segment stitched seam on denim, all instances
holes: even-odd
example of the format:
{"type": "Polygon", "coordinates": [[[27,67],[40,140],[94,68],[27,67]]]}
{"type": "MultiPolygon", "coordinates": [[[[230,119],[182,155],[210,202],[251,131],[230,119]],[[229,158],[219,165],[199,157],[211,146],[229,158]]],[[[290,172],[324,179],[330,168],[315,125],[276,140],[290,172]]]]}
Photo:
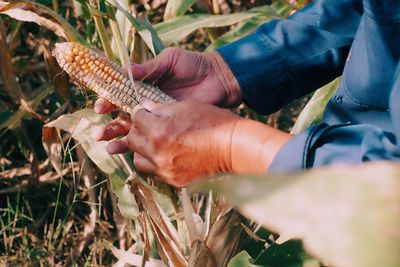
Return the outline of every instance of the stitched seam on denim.
{"type": "Polygon", "coordinates": [[[307,167],[308,150],[311,149],[311,141],[316,132],[318,128],[318,126],[315,126],[315,128],[311,130],[311,131],[308,135],[303,149],[302,162],[301,164],[303,169],[306,169],[307,167]]]}
{"type": "Polygon", "coordinates": [[[319,129],[320,133],[319,133],[316,141],[327,132],[333,129],[339,128],[345,126],[349,126],[352,124],[344,123],[333,125],[324,124],[328,127],[321,129],[320,128],[322,124],[316,125],[314,129],[310,132],[306,140],[304,148],[303,157],[303,161],[302,166],[303,164],[303,169],[306,169],[307,167],[308,152],[312,149],[312,146],[317,142],[312,143],[312,138],[313,140],[315,136],[319,129]]]}
{"type": "Polygon", "coordinates": [[[346,84],[348,83],[347,76],[345,75],[343,75],[343,82],[341,83],[342,91],[343,92],[345,96],[347,96],[350,101],[354,104],[361,107],[366,108],[370,108],[375,109],[381,111],[387,111],[388,109],[388,107],[378,105],[362,103],[362,102],[355,99],[351,94],[348,89],[346,84]]]}
{"type": "Polygon", "coordinates": [[[395,13],[381,14],[376,14],[370,10],[366,8],[364,13],[366,16],[367,17],[373,21],[379,24],[385,25],[386,24],[400,24],[400,10],[395,13]]]}
{"type": "MultiPolygon", "coordinates": [[[[390,15],[388,16],[395,15],[400,15],[400,6],[393,12],[384,12],[386,13],[382,15],[390,15]]],[[[371,10],[368,6],[369,5],[364,5],[364,11],[370,13],[374,15],[376,15],[375,11],[371,10]]]]}

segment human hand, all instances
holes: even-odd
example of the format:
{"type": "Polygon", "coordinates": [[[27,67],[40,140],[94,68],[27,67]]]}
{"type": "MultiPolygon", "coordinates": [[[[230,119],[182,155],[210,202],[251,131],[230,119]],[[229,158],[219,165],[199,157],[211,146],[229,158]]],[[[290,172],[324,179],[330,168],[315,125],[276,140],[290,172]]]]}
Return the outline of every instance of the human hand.
{"type": "Polygon", "coordinates": [[[193,101],[184,101],[173,104],[156,104],[152,102],[146,101],[141,105],[146,109],[140,109],[131,116],[132,124],[130,128],[128,122],[122,120],[116,121],[106,130],[102,130],[96,133],[96,140],[110,140],[118,136],[127,135],[123,139],[110,142],[107,148],[109,153],[123,153],[130,150],[134,152],[134,163],[137,170],[154,175],[166,182],[178,187],[184,186],[196,179],[218,173],[261,174],[266,172],[274,156],[283,144],[289,139],[289,135],[255,121],[242,118],[226,110],[202,103],[193,101]]]}
{"type": "Polygon", "coordinates": [[[230,172],[231,168],[230,155],[230,149],[231,135],[236,123],[244,118],[235,115],[229,111],[198,102],[190,101],[184,101],[173,104],[158,104],[145,100],[142,105],[145,109],[138,110],[131,116],[132,124],[129,130],[126,123],[113,128],[106,136],[96,137],[102,140],[110,140],[116,135],[127,134],[124,139],[110,142],[106,150],[111,153],[123,153],[129,151],[134,151],[134,163],[137,170],[155,175],[166,182],[176,186],[184,186],[190,181],[198,177],[211,175],[220,172],[230,172]]]}
{"type": "MultiPolygon", "coordinates": [[[[132,74],[134,79],[143,80],[158,86],[169,95],[178,100],[194,100],[223,107],[236,107],[242,100],[242,95],[238,83],[227,65],[218,52],[205,53],[193,52],[175,48],[168,48],[163,51],[155,58],[143,64],[136,64],[131,67],[132,74]]],[[[115,109],[114,105],[101,98],[95,103],[95,110],[99,113],[107,113],[115,109]]]]}

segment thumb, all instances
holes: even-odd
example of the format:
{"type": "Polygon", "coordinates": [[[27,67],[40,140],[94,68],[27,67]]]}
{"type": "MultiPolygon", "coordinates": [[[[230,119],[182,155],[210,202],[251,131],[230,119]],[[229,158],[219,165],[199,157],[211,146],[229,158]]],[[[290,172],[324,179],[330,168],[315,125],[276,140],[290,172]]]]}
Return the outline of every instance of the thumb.
{"type": "Polygon", "coordinates": [[[150,99],[145,98],[141,101],[140,105],[146,109],[150,111],[153,110],[156,104],[156,103],[150,100],[150,99]]]}
{"type": "Polygon", "coordinates": [[[133,78],[140,80],[145,80],[149,82],[152,82],[157,80],[168,73],[171,67],[171,58],[168,54],[170,53],[162,53],[157,57],[145,63],[141,64],[135,64],[131,66],[131,70],[133,78]]]}
{"type": "Polygon", "coordinates": [[[168,104],[166,104],[156,103],[146,98],[141,101],[140,106],[148,111],[154,115],[159,116],[171,116],[173,113],[174,115],[174,109],[172,105],[168,104]]]}

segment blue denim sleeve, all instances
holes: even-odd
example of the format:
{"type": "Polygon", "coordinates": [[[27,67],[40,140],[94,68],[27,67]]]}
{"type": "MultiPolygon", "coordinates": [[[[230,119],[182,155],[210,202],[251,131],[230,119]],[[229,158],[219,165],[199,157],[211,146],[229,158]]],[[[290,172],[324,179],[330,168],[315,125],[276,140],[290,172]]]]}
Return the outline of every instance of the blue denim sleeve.
{"type": "Polygon", "coordinates": [[[321,166],[334,163],[357,164],[370,161],[381,160],[385,160],[400,161],[400,107],[399,103],[400,95],[400,64],[398,64],[396,74],[396,79],[392,88],[390,96],[389,113],[391,119],[392,129],[388,131],[371,124],[359,124],[355,125],[341,124],[330,126],[324,123],[318,125],[314,125],[298,135],[286,144],[278,153],[275,157],[269,170],[270,173],[276,173],[293,172],[308,168],[321,166]]]}
{"type": "Polygon", "coordinates": [[[271,172],[279,172],[296,171],[308,168],[340,163],[355,164],[378,160],[400,161],[400,45],[400,0],[364,0],[365,11],[353,44],[343,75],[342,83],[328,105],[322,123],[309,128],[289,141],[279,152],[275,157],[269,170],[271,172]]]}
{"type": "Polygon", "coordinates": [[[239,83],[246,103],[259,113],[268,114],[280,109],[294,99],[304,95],[316,89],[337,77],[342,73],[349,49],[359,24],[363,9],[362,0],[315,0],[302,10],[297,12],[286,20],[274,20],[259,27],[256,32],[228,45],[217,49],[231,69],[239,83]]]}

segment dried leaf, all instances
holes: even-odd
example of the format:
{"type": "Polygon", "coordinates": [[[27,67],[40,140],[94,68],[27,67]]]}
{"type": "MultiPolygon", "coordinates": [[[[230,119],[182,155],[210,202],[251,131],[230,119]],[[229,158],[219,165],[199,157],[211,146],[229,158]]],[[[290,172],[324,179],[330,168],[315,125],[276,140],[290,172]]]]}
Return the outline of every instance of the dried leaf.
{"type": "Polygon", "coordinates": [[[215,256],[217,264],[217,266],[226,266],[230,260],[238,251],[243,241],[245,236],[245,232],[242,226],[244,219],[237,211],[231,209],[229,212],[217,217],[217,218],[211,227],[209,235],[207,236],[206,245],[215,256]]]}
{"type": "Polygon", "coordinates": [[[59,131],[55,128],[48,127],[44,127],[42,133],[42,140],[43,146],[49,159],[57,173],[61,178],[62,176],[62,152],[61,137],[59,131]]]}
{"type": "Polygon", "coordinates": [[[173,263],[173,266],[186,266],[186,261],[184,257],[182,248],[179,242],[177,231],[165,213],[156,200],[151,190],[140,181],[138,176],[130,179],[128,182],[132,194],[136,196],[147,213],[153,230],[157,239],[159,246],[162,250],[160,255],[161,257],[166,256],[166,262],[173,263]]]}
{"type": "Polygon", "coordinates": [[[53,89],[53,86],[50,84],[44,84],[35,91],[35,93],[32,97],[28,102],[24,101],[19,102],[21,103],[18,110],[11,115],[7,120],[0,124],[0,129],[6,128],[9,129],[15,129],[19,127],[22,120],[24,118],[28,115],[31,115],[43,121],[45,120],[43,118],[35,112],[35,111],[40,104],[42,100],[48,96],[53,89]]]}
{"type": "Polygon", "coordinates": [[[59,36],[65,38],[69,41],[74,42],[78,42],[86,45],[85,39],[63,18],[58,14],[51,9],[45,6],[38,3],[32,2],[24,2],[20,1],[18,2],[9,3],[5,2],[0,2],[0,14],[5,14],[18,20],[37,23],[37,24],[47,28],[52,31],[59,36]]]}
{"type": "Polygon", "coordinates": [[[0,73],[5,91],[13,98],[15,105],[20,103],[21,99],[25,99],[25,97],[20,86],[18,82],[14,71],[13,66],[10,62],[12,62],[12,58],[9,45],[6,40],[7,35],[5,26],[0,16],[0,73]]]}
{"type": "MultiPolygon", "coordinates": [[[[109,175],[114,192],[118,198],[118,205],[123,216],[127,218],[136,219],[139,213],[136,202],[125,182],[128,175],[124,169],[123,164],[118,156],[112,156],[106,152],[107,141],[98,142],[92,139],[92,130],[99,125],[104,125],[111,121],[110,115],[98,115],[91,109],[83,109],[72,114],[64,115],[53,121],[45,125],[43,132],[45,133],[51,130],[45,128],[55,128],[64,130],[72,134],[72,137],[77,140],[90,158],[98,167],[101,170],[109,175]]],[[[45,145],[51,147],[48,143],[45,145]]]]}
{"type": "MultiPolygon", "coordinates": [[[[127,263],[134,266],[141,266],[141,265],[143,258],[142,256],[137,254],[122,250],[115,247],[111,247],[113,248],[111,250],[113,254],[117,259],[127,263]]],[[[166,266],[162,261],[154,259],[150,259],[149,261],[146,261],[146,267],[166,267],[166,266]]]]}
{"type": "Polygon", "coordinates": [[[172,240],[169,240],[168,236],[163,233],[160,228],[151,217],[150,221],[156,237],[159,245],[167,259],[168,259],[168,266],[182,267],[186,267],[187,266],[187,262],[180,250],[172,240]]]}
{"type": "Polygon", "coordinates": [[[203,224],[201,217],[194,213],[189,197],[185,188],[184,187],[181,191],[181,199],[183,211],[183,213],[189,234],[190,242],[192,243],[196,241],[205,241],[203,240],[201,235],[203,224]],[[197,217],[193,216],[197,215],[197,217]],[[200,218],[200,223],[199,221],[200,218]]]}
{"type": "Polygon", "coordinates": [[[38,15],[34,12],[30,11],[27,11],[19,8],[15,8],[13,9],[6,10],[4,11],[0,10],[0,13],[7,15],[17,20],[28,22],[33,22],[48,29],[53,32],[57,35],[61,37],[66,39],[66,34],[65,36],[64,30],[60,25],[50,20],[45,18],[38,15]]]}
{"type": "Polygon", "coordinates": [[[215,257],[216,257],[207,246],[204,241],[196,240],[198,241],[193,242],[190,252],[188,266],[191,267],[203,266],[206,267],[218,267],[217,262],[215,257]]]}

